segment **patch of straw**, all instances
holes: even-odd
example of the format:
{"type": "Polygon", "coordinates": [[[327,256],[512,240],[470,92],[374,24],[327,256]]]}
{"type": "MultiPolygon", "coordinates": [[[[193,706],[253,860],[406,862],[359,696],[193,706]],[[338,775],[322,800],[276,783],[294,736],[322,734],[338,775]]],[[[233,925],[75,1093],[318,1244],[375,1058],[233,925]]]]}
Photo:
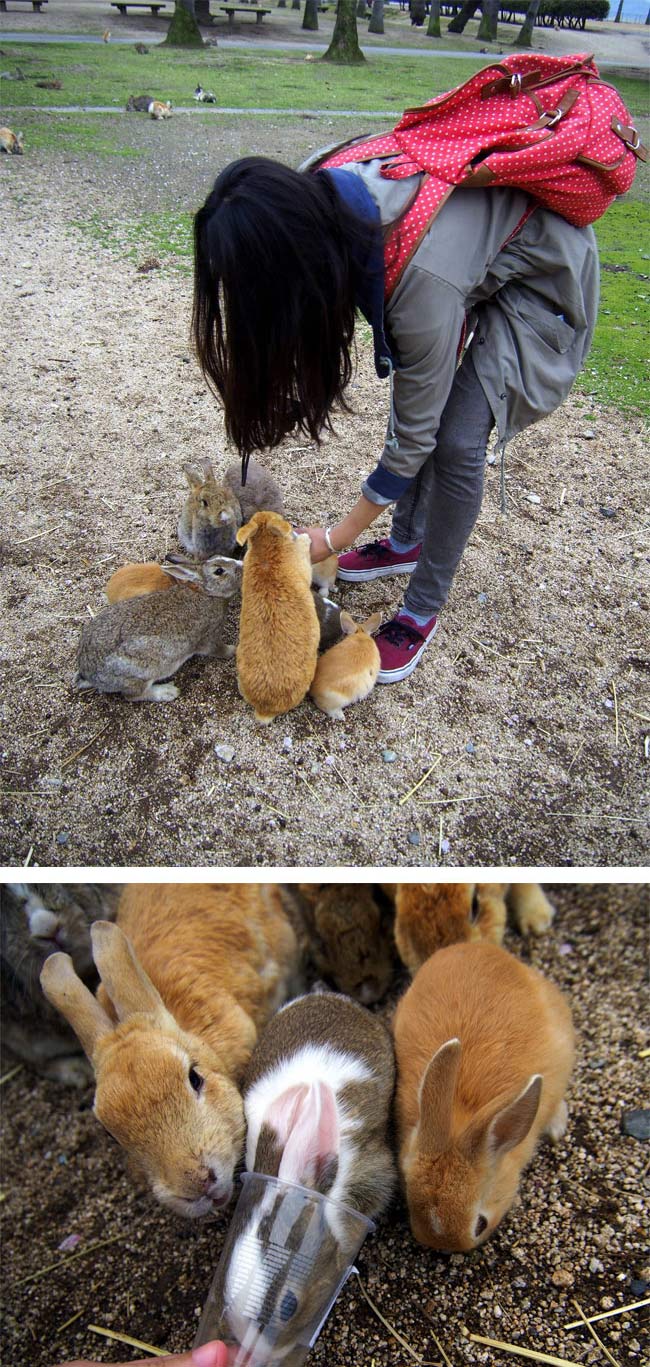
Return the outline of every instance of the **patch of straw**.
{"type": "Polygon", "coordinates": [[[84,1256],[100,1247],[104,1247],[127,1237],[126,1233],[121,1233],[104,1240],[96,1241],[77,1253],[72,1254],[68,1257],[57,1261],[38,1271],[20,1279],[13,1286],[19,1286],[40,1278],[52,1270],[57,1268],[66,1266],[70,1263],[84,1256]]]}
{"type": "Polygon", "coordinates": [[[422,1357],[384,1316],[366,1289],[359,1275],[357,1273],[357,1284],[372,1311],[391,1335],[402,1347],[412,1360],[419,1364],[419,1367],[436,1367],[436,1364],[426,1362],[422,1357]]]}
{"type": "Polygon", "coordinates": [[[61,768],[65,768],[84,753],[109,729],[110,723],[108,723],[86,743],[61,763],[61,768]]]}
{"type": "Polygon", "coordinates": [[[618,1316],[650,1305],[650,1297],[642,1300],[635,1302],[587,1317],[565,1324],[562,1328],[568,1330],[605,1319],[618,1316]]]}
{"type": "Polygon", "coordinates": [[[549,1367],[577,1367],[575,1362],[562,1357],[542,1353],[514,1345],[473,1334],[465,1330],[466,1335],[470,1341],[495,1348],[503,1352],[522,1357],[535,1362],[545,1364],[549,1367]]]}
{"type": "Polygon", "coordinates": [[[63,1323],[56,1332],[60,1334],[73,1323],[75,1322],[83,1315],[84,1311],[80,1310],[63,1323]]]}
{"type": "Polygon", "coordinates": [[[434,762],[419,781],[404,795],[399,800],[398,805],[402,805],[408,801],[419,789],[423,785],[438,766],[442,759],[442,755],[438,755],[434,762]]]}
{"type": "Polygon", "coordinates": [[[154,1356],[165,1357],[169,1356],[167,1350],[161,1349],[147,1343],[131,1336],[92,1324],[87,1325],[89,1331],[138,1349],[154,1356]]]}
{"type": "Polygon", "coordinates": [[[5,1084],[22,1071],[24,1065],[18,1064],[7,1073],[0,1077],[0,1086],[5,1084]]]}
{"type": "Polygon", "coordinates": [[[619,1367],[618,1363],[600,1339],[598,1335],[586,1318],[579,1303],[574,1299],[572,1302],[582,1319],[590,1334],[607,1359],[612,1365],[612,1367],[619,1367]]]}

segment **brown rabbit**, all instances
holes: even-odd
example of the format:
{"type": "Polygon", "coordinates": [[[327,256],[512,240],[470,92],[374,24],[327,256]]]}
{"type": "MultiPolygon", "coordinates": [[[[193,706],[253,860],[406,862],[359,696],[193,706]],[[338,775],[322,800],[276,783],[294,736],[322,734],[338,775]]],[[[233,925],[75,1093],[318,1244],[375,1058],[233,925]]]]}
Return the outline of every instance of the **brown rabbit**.
{"type": "Polygon", "coordinates": [[[393,903],[378,884],[337,884],[302,883],[282,886],[285,903],[291,898],[300,918],[306,952],[318,974],[342,992],[367,1005],[378,1001],[386,992],[392,980],[395,964],[392,940],[393,903]]]}
{"type": "Polygon", "coordinates": [[[398,1006],[393,1025],[399,1074],[396,1098],[400,1170],[404,1182],[412,1232],[419,1242],[443,1252],[471,1250],[490,1236],[514,1201],[521,1173],[544,1132],[557,1141],[565,1131],[568,1115],[564,1096],[573,1063],[574,1037],[569,1007],[559,990],[541,975],[498,946],[487,944],[460,944],[438,951],[424,964],[398,1006]]]}
{"type": "Polygon", "coordinates": [[[201,474],[190,464],[185,464],[183,468],[191,490],[184,504],[178,527],[179,540],[186,550],[202,558],[216,554],[232,555],[236,547],[236,533],[257,511],[266,510],[284,514],[282,494],[273,477],[254,458],[249,461],[246,485],[241,484],[240,465],[229,466],[221,480],[217,479],[210,459],[204,458],[200,464],[201,474]]]}
{"type": "Polygon", "coordinates": [[[395,885],[395,939],[401,959],[412,975],[438,949],[462,941],[486,941],[501,945],[506,927],[508,911],[521,932],[539,934],[550,927],[555,911],[537,884],[435,884],[414,883],[395,885]]]}
{"type": "Polygon", "coordinates": [[[374,687],[381,664],[379,650],[371,635],[381,623],[381,613],[375,613],[362,624],[357,625],[349,614],[343,610],[339,621],[345,638],[320,656],[309,694],[316,705],[332,719],[343,719],[345,707],[368,696],[374,687]]]}
{"type": "Polygon", "coordinates": [[[251,884],[133,885],[126,888],[119,903],[117,926],[98,921],[92,928],[93,955],[102,983],[95,998],[78,978],[67,954],[52,954],[41,970],[42,990],[74,1028],[96,1072],[95,1112],[102,1124],[127,1151],[133,1167],[163,1203],[184,1216],[197,1217],[230,1200],[234,1167],[240,1156],[244,1132],[243,1107],[238,1085],[262,1025],[296,987],[298,954],[296,938],[275,887],[251,884]]]}
{"type": "Polygon", "coordinates": [[[274,512],[259,512],[237,532],[237,543],[247,546],[243,568],[242,597],[239,641],[236,653],[239,688],[242,695],[253,707],[258,721],[265,723],[299,705],[309,689],[316,668],[320,629],[311,588],[310,540],[306,534],[297,535],[287,521],[274,512]]]}

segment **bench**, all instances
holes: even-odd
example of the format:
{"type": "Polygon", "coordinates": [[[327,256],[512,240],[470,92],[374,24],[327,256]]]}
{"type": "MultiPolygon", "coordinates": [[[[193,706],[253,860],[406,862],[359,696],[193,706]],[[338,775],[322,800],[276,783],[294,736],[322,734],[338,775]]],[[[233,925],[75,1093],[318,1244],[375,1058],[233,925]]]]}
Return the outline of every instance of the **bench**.
{"type": "Polygon", "coordinates": [[[111,7],[116,8],[121,14],[126,15],[128,9],[149,9],[155,18],[160,11],[165,9],[165,3],[157,3],[157,0],[111,0],[111,7]]]}
{"type": "MultiPolygon", "coordinates": [[[[15,3],[31,3],[34,12],[41,12],[42,4],[47,4],[47,0],[15,0],[15,3]]],[[[6,0],[0,0],[0,12],[7,12],[7,5],[6,0]]]]}
{"type": "Polygon", "coordinates": [[[248,6],[241,6],[225,4],[218,6],[220,10],[228,15],[229,26],[233,27],[236,13],[255,13],[257,25],[262,24],[264,16],[272,12],[271,9],[267,8],[248,6]]]}

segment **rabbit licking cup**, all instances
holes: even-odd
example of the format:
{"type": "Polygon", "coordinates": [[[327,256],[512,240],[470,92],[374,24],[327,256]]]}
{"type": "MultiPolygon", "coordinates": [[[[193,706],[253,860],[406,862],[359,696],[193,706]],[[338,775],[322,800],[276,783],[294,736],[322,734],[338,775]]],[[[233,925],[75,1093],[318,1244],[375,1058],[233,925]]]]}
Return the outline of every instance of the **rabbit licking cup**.
{"type": "Polygon", "coordinates": [[[96,1073],[95,1115],[128,1154],[132,1168],[161,1202],[183,1216],[198,1217],[230,1200],[234,1170],[243,1146],[244,1118],[239,1083],[261,1027],[298,983],[297,941],[275,888],[259,885],[140,885],[127,886],[119,904],[117,925],[99,921],[92,928],[93,955],[102,981],[96,998],[79,979],[67,954],[53,954],[40,973],[44,993],[73,1026],[96,1073]]]}
{"type": "Polygon", "coordinates": [[[404,1183],[412,1232],[419,1242],[443,1252],[470,1251],[492,1234],[515,1198],[521,1174],[544,1132],[557,1141],[565,1131],[568,1115],[564,1096],[573,1063],[574,1035],[569,1007],[560,991],[542,975],[495,945],[461,943],[436,952],[420,969],[396,1010],[394,1029],[398,1074],[396,1101],[400,1171],[404,1183]]]}

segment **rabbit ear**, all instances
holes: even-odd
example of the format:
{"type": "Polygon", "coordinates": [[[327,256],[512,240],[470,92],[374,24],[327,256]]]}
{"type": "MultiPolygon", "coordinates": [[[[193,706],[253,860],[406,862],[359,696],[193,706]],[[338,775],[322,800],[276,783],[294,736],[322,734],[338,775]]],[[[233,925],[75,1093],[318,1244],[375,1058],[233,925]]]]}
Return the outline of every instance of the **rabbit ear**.
{"type": "Polygon", "coordinates": [[[346,635],[352,635],[357,631],[357,626],[350,614],[346,611],[342,609],[340,617],[340,625],[342,632],[346,635]]]}
{"type": "Polygon", "coordinates": [[[173,1019],[166,1010],[161,997],[140,964],[128,939],[117,925],[104,921],[98,921],[93,924],[91,931],[94,960],[104,986],[113,1004],[119,1020],[123,1020],[132,1014],[145,1013],[168,1021],[173,1019]]]}
{"type": "Polygon", "coordinates": [[[239,545],[245,545],[249,539],[257,530],[257,524],[254,518],[243,526],[239,528],[236,534],[236,540],[239,545]]]}
{"type": "Polygon", "coordinates": [[[469,1138],[469,1149],[475,1153],[481,1148],[490,1158],[499,1158],[522,1142],[526,1138],[535,1119],[540,1102],[543,1079],[541,1075],[532,1075],[525,1087],[514,1100],[487,1117],[479,1118],[470,1129],[469,1138]]]}
{"type": "Polygon", "coordinates": [[[186,478],[192,490],[195,491],[199,489],[204,481],[198,476],[193,466],[188,463],[184,463],[183,468],[186,478]]]}
{"type": "Polygon", "coordinates": [[[215,477],[214,472],[210,458],[203,458],[201,462],[201,467],[203,471],[204,482],[210,481],[215,482],[215,477]]]}
{"type": "Polygon", "coordinates": [[[362,630],[372,636],[378,629],[381,623],[382,613],[380,612],[376,612],[362,623],[362,630]]]}
{"type": "Polygon", "coordinates": [[[54,953],[47,958],[41,971],[40,980],[43,991],[48,1000],[58,1009],[75,1031],[88,1058],[92,1061],[99,1041],[114,1029],[114,1025],[97,1000],[77,975],[69,955],[62,953],[54,953]]]}
{"type": "Polygon", "coordinates": [[[176,581],[183,583],[202,583],[203,578],[201,573],[193,564],[177,563],[164,563],[160,565],[164,573],[176,581]]]}
{"type": "Polygon", "coordinates": [[[279,1178],[321,1190],[330,1188],[337,1165],[340,1143],[338,1117],[334,1092],[327,1084],[320,1082],[290,1088],[273,1103],[264,1119],[277,1131],[283,1148],[278,1174],[279,1178]]]}
{"type": "Polygon", "coordinates": [[[446,1147],[450,1138],[454,1094],[461,1053],[461,1042],[455,1038],[442,1045],[431,1060],[424,1075],[420,1090],[420,1117],[418,1131],[419,1149],[423,1152],[438,1153],[446,1147]]]}

